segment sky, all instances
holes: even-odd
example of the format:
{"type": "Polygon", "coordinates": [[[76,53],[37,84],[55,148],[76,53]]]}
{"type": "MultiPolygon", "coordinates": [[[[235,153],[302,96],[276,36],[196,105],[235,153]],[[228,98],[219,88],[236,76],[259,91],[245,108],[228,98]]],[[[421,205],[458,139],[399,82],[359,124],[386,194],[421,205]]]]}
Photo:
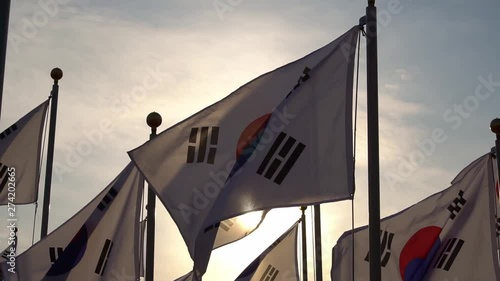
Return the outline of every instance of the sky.
{"type": "MultiPolygon", "coordinates": [[[[55,154],[49,231],[55,229],[97,195],[130,161],[126,153],[149,139],[150,128],[145,123],[146,116],[154,110],[162,115],[161,131],[221,99],[255,77],[301,57],[329,43],[356,24],[365,11],[366,1],[286,0],[263,1],[235,0],[145,0],[141,1],[121,0],[98,1],[94,0],[13,0],[11,6],[8,49],[0,126],[3,130],[46,99],[53,83],[49,74],[52,68],[59,67],[65,72],[60,84],[55,154]],[[145,77],[153,77],[156,83],[141,97],[133,96],[134,88],[142,86],[145,77]],[[78,148],[84,143],[92,143],[90,151],[79,153],[78,148]],[[111,129],[102,130],[102,123],[111,123],[111,129]]],[[[376,2],[379,13],[378,61],[379,71],[381,214],[386,216],[401,210],[447,187],[455,175],[472,161],[490,150],[494,143],[494,136],[489,129],[489,122],[500,115],[500,75],[497,52],[500,48],[500,39],[495,34],[500,21],[497,15],[500,5],[496,0],[469,1],[392,0],[376,2]]],[[[241,241],[217,250],[213,254],[204,280],[233,280],[252,260],[297,219],[300,214],[297,208],[273,210],[260,229],[241,241]]],[[[181,236],[159,200],[157,204],[156,261],[155,280],[172,280],[189,271],[193,265],[181,236]]],[[[355,227],[368,223],[367,176],[365,39],[361,38],[356,166],[355,227]]],[[[351,228],[351,202],[322,204],[323,274],[328,281],[331,265],[331,250],[340,235],[351,228]]],[[[31,245],[35,205],[18,206],[21,252],[31,245]]],[[[37,211],[35,236],[38,241],[41,210],[41,202],[37,211]]],[[[7,230],[0,228],[1,245],[6,244],[7,230]]],[[[313,271],[311,250],[309,256],[310,277],[313,271]]],[[[7,213],[5,207],[0,207],[0,212],[7,213]]]]}

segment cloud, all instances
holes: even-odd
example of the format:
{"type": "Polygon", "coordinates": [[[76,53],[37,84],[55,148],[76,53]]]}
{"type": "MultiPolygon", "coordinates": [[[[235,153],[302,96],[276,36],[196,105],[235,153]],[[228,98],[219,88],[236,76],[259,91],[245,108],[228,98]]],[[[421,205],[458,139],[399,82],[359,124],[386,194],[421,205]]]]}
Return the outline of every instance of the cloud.
{"type": "MultiPolygon", "coordinates": [[[[6,127],[44,100],[49,94],[52,84],[49,74],[53,67],[60,66],[65,74],[61,81],[55,159],[61,163],[84,142],[92,142],[88,136],[100,128],[101,120],[111,120],[113,127],[112,133],[103,133],[102,138],[70,173],[65,174],[61,183],[54,178],[50,225],[52,230],[77,211],[106,186],[129,161],[126,152],[146,141],[150,132],[144,121],[148,113],[155,110],[163,116],[161,131],[222,98],[255,77],[300,57],[326,44],[345,31],[348,22],[357,23],[359,7],[353,4],[351,9],[338,9],[325,2],[315,6],[308,3],[303,6],[277,1],[267,5],[257,1],[245,1],[221,22],[209,1],[148,1],[139,7],[135,1],[73,1],[61,7],[57,16],[53,17],[26,43],[21,44],[17,53],[9,46],[1,124],[6,127]],[[144,87],[144,80],[160,62],[162,81],[143,96],[136,96],[138,87],[144,87]]],[[[392,66],[387,58],[397,57],[394,53],[387,54],[380,48],[381,73],[386,69],[391,79],[384,82],[380,92],[380,140],[382,216],[394,213],[445,187],[457,171],[450,172],[448,166],[439,165],[438,160],[430,157],[403,182],[391,187],[383,176],[388,171],[397,171],[401,159],[419,147],[414,142],[430,136],[430,125],[416,126],[414,120],[422,120],[430,111],[425,101],[410,102],[411,86],[419,78],[420,68],[404,65],[392,66]]],[[[189,271],[192,264],[179,232],[162,205],[158,203],[156,259],[167,261],[168,266],[156,266],[157,276],[171,280],[189,271]]],[[[279,233],[270,220],[269,227],[253,234],[245,240],[214,252],[206,280],[214,280],[227,269],[235,276],[274,238],[266,233],[279,233]]],[[[367,176],[366,93],[361,92],[357,144],[357,192],[355,201],[356,225],[367,224],[367,176]]],[[[350,228],[350,202],[340,202],[323,206],[323,255],[325,269],[331,262],[331,248],[342,232],[350,228]]],[[[11,15],[11,30],[20,34],[24,17],[30,19],[41,10],[37,3],[15,1],[11,15]]],[[[26,249],[31,239],[33,206],[19,207],[22,246],[26,249]]],[[[396,25],[406,27],[400,32],[394,32],[394,24],[387,27],[384,38],[401,42],[408,25],[396,25]]],[[[418,62],[424,74],[430,73],[423,59],[418,62]]],[[[365,77],[360,77],[360,89],[364,86],[365,77]]],[[[434,58],[425,56],[434,64],[434,58]]]]}
{"type": "Polygon", "coordinates": [[[402,69],[397,69],[396,72],[399,76],[400,79],[404,81],[409,81],[413,80],[413,76],[408,70],[404,69],[400,68],[402,69]]]}
{"type": "Polygon", "coordinates": [[[399,90],[400,89],[400,85],[398,84],[385,84],[384,87],[385,89],[395,91],[395,90],[399,90]]]}
{"type": "MultiPolygon", "coordinates": [[[[48,97],[52,84],[49,74],[53,67],[59,67],[65,72],[60,84],[56,139],[55,161],[69,169],[60,174],[55,172],[53,179],[49,230],[53,230],[74,214],[104,188],[130,160],[126,152],[145,142],[150,133],[145,121],[147,114],[155,110],[163,116],[161,131],[222,98],[252,79],[300,57],[327,43],[324,31],[312,31],[298,23],[294,28],[269,16],[250,24],[247,16],[241,15],[231,20],[232,25],[217,29],[198,23],[199,29],[159,27],[118,16],[114,13],[106,14],[106,9],[98,11],[91,8],[72,5],[62,9],[27,42],[19,46],[19,52],[9,52],[9,64],[7,69],[2,121],[5,126],[16,120],[48,97]],[[144,87],[144,80],[159,65],[161,80],[143,96],[138,96],[137,87],[144,87]],[[292,45],[298,35],[313,39],[292,45]],[[108,132],[101,130],[103,119],[112,125],[108,132]],[[246,30],[243,37],[240,28],[249,28],[251,24],[253,31],[246,30]]],[[[157,275],[172,279],[179,276],[192,265],[179,232],[161,204],[157,204],[158,212],[157,258],[164,257],[170,261],[179,259],[179,252],[183,252],[182,261],[176,262],[176,269],[157,267],[157,275]]],[[[258,241],[249,239],[247,246],[241,245],[228,249],[234,256],[232,263],[236,275],[258,252],[254,246],[275,225],[270,225],[258,241]],[[249,255],[240,260],[241,247],[246,247],[249,255]]],[[[30,241],[33,209],[28,206],[19,211],[22,241],[30,241]]],[[[218,258],[216,252],[208,274],[220,274],[227,266],[227,257],[218,258]]],[[[33,5],[14,12],[28,17],[39,11],[39,6],[33,5]]],[[[30,244],[24,242],[18,253],[25,250],[30,244]]],[[[14,31],[19,22],[14,19],[14,31]]]]}

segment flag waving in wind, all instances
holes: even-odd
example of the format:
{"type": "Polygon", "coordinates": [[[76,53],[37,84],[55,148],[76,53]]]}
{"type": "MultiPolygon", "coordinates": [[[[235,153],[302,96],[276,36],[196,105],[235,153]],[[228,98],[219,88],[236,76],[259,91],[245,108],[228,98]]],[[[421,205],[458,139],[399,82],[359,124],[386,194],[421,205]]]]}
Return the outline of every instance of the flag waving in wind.
{"type": "Polygon", "coordinates": [[[38,185],[40,169],[40,161],[42,137],[44,122],[49,101],[47,100],[34,109],[12,125],[0,133],[0,205],[7,205],[8,203],[25,204],[36,202],[38,197],[38,185]]]}
{"type": "MultiPolygon", "coordinates": [[[[226,222],[219,220],[210,225],[204,224],[208,215],[231,173],[250,164],[253,147],[256,142],[264,143],[264,138],[274,141],[280,135],[287,148],[278,150],[273,155],[267,147],[270,160],[262,164],[265,169],[258,174],[259,181],[272,188],[271,192],[280,196],[279,205],[293,205],[298,202],[343,199],[350,198],[353,189],[347,178],[352,176],[352,133],[351,124],[352,64],[359,28],[354,27],[331,43],[302,58],[263,75],[244,85],[225,98],[161,133],[155,139],[128,153],[154,189],[176,223],[185,241],[191,256],[195,260],[196,240],[199,234],[214,236],[225,230],[220,226],[226,222]],[[324,103],[336,117],[330,114],[324,118],[312,118],[309,128],[303,128],[304,132],[298,134],[299,124],[270,138],[262,134],[270,120],[276,125],[291,124],[294,117],[284,111],[273,111],[289,94],[303,87],[326,91],[337,99],[324,96],[324,101],[313,98],[315,104],[324,103]],[[286,196],[287,188],[298,189],[290,185],[297,177],[297,173],[307,165],[311,156],[324,162],[325,170],[334,166],[338,168],[327,172],[335,175],[337,189],[333,190],[323,175],[312,183],[321,182],[324,192],[316,190],[306,199],[286,196]],[[310,80],[316,81],[320,77],[338,84],[335,88],[323,88],[328,85],[323,83],[317,88],[310,80]],[[316,139],[336,133],[338,142],[333,146],[316,139]],[[327,67],[331,72],[327,75],[317,72],[316,67],[331,64],[339,68],[327,67]],[[329,159],[313,156],[319,152],[327,154],[329,159]],[[334,131],[315,134],[324,129],[334,131]],[[284,165],[277,165],[278,158],[284,165]],[[316,73],[314,79],[311,73],[316,73]]],[[[244,234],[229,236],[226,241],[203,247],[198,269],[201,274],[205,272],[210,252],[214,246],[226,244],[243,237],[249,232],[236,231],[244,234]]],[[[275,207],[269,198],[262,202],[254,202],[262,210],[275,207]]],[[[307,190],[312,184],[308,183],[300,187],[307,190]]],[[[307,176],[317,175],[317,171],[311,171],[307,176]]],[[[302,124],[307,121],[301,116],[302,124]]],[[[220,240],[210,237],[210,241],[220,240]]],[[[237,213],[241,210],[230,210],[237,213]]],[[[267,195],[261,194],[259,199],[267,195]]],[[[245,208],[252,209],[252,205],[245,208]]]]}
{"type": "MultiPolygon", "coordinates": [[[[450,187],[404,210],[381,221],[381,255],[382,279],[393,281],[419,281],[468,280],[493,281],[500,280],[500,270],[496,251],[494,209],[493,169],[491,156],[488,154],[471,163],[453,181],[450,187]]],[[[354,230],[354,260],[352,254],[352,232],[347,232],[342,235],[333,250],[332,281],[369,280],[369,243],[367,227],[362,227],[354,230]]]]}
{"type": "Polygon", "coordinates": [[[353,196],[352,171],[352,95],[354,55],[346,56],[345,51],[346,45],[355,49],[357,37],[357,29],[346,37],[346,43],[329,54],[313,68],[308,71],[307,79],[273,110],[259,136],[245,150],[244,157],[240,158],[234,167],[229,178],[207,216],[203,230],[199,235],[196,247],[199,254],[195,259],[195,265],[197,269],[208,263],[210,243],[212,239],[205,229],[223,220],[252,211],[282,207],[301,206],[349,199],[353,196]],[[282,116],[289,116],[289,121],[283,122],[282,116]]]}
{"type": "Polygon", "coordinates": [[[191,281],[195,280],[193,278],[193,273],[192,271],[174,280],[175,281],[191,281]]]}
{"type": "Polygon", "coordinates": [[[235,281],[258,281],[262,280],[275,281],[281,280],[296,281],[300,280],[298,271],[297,260],[297,235],[299,222],[297,222],[262,253],[237,277],[235,281]]]}
{"type": "Polygon", "coordinates": [[[141,196],[144,183],[143,178],[131,162],[111,184],[86,206],[61,226],[17,257],[14,267],[5,262],[1,264],[4,280],[9,281],[33,280],[56,281],[110,281],[114,280],[127,281],[136,281],[139,277],[139,224],[141,196]]]}

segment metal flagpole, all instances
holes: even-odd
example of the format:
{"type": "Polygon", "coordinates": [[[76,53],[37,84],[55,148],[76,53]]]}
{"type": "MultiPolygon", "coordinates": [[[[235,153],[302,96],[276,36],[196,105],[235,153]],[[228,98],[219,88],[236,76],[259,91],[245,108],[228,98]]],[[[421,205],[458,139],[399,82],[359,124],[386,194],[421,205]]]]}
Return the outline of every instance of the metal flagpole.
{"type": "Polygon", "coordinates": [[[63,76],[62,70],[58,68],[54,68],[50,74],[54,82],[51,93],[51,109],[50,116],[49,137],[48,142],[47,161],[45,181],[43,204],[42,214],[41,237],[42,240],[47,234],[48,232],[48,225],[50,202],[51,184],[52,174],[53,160],[55,143],[56,121],[57,113],[58,95],[59,87],[58,82],[63,76]]]}
{"type": "Polygon", "coordinates": [[[0,26],[1,24],[0,31],[0,66],[0,116],[1,118],[2,101],[3,97],[4,79],[6,61],[6,57],[8,38],[8,30],[9,24],[10,8],[11,0],[0,0],[0,26]]]}
{"type": "MultiPolygon", "coordinates": [[[[496,158],[497,164],[497,172],[496,170],[499,179],[500,181],[500,118],[495,118],[497,119],[492,120],[490,124],[490,128],[493,133],[496,134],[495,149],[496,158]]],[[[497,228],[499,223],[500,225],[500,214],[497,213],[497,228]]],[[[500,254],[500,243],[497,248],[497,254],[500,254]]],[[[498,235],[497,237],[497,242],[499,242],[500,241],[500,237],[498,235]]],[[[496,197],[495,200],[496,202],[496,197]]]]}
{"type": "Polygon", "coordinates": [[[493,133],[496,134],[496,142],[495,140],[496,153],[497,167],[498,171],[497,171],[500,178],[500,154],[499,156],[500,148],[500,118],[495,118],[497,119],[492,120],[490,124],[490,128],[493,133]]]}
{"type": "Polygon", "coordinates": [[[301,220],[302,244],[303,272],[303,281],[307,281],[308,279],[307,264],[307,248],[306,229],[306,224],[305,211],[307,208],[307,206],[301,206],[302,216],[301,215],[301,220]]]}
{"type": "Polygon", "coordinates": [[[367,108],[368,146],[368,179],[369,201],[369,249],[370,253],[369,257],[370,267],[370,281],[381,281],[381,268],[380,264],[381,260],[380,237],[380,182],[379,159],[379,135],[378,112],[378,102],[377,45],[377,11],[375,5],[375,0],[368,0],[368,5],[366,9],[366,16],[367,22],[366,26],[367,50],[367,108]]]}
{"type": "Polygon", "coordinates": [[[315,240],[315,252],[316,260],[315,258],[316,270],[316,276],[315,280],[317,281],[321,281],[323,280],[322,267],[322,256],[321,225],[321,211],[319,203],[318,205],[314,205],[314,218],[315,240]]]}
{"type": "MultiPolygon", "coordinates": [[[[156,197],[154,192],[151,187],[148,187],[148,191],[147,212],[147,229],[146,262],[146,271],[145,273],[146,281],[154,281],[154,263],[155,241],[155,213],[156,197]]],[[[147,116],[146,121],[151,128],[150,140],[154,139],[157,134],[157,128],[161,125],[162,121],[161,115],[156,112],[152,112],[147,116]]]]}

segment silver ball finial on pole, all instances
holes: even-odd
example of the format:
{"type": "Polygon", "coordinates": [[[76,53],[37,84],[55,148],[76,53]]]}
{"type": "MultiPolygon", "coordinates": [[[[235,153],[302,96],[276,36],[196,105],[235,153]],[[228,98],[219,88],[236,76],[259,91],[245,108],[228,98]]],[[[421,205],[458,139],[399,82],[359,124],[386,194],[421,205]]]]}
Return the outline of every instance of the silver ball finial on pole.
{"type": "Polygon", "coordinates": [[[495,118],[497,119],[492,120],[490,124],[490,130],[497,135],[500,135],[500,118],[495,118]]]}
{"type": "Polygon", "coordinates": [[[51,73],[50,74],[51,78],[54,80],[54,84],[56,84],[57,85],[59,80],[63,77],[63,71],[59,68],[55,67],[57,68],[52,69],[51,73]]]}

